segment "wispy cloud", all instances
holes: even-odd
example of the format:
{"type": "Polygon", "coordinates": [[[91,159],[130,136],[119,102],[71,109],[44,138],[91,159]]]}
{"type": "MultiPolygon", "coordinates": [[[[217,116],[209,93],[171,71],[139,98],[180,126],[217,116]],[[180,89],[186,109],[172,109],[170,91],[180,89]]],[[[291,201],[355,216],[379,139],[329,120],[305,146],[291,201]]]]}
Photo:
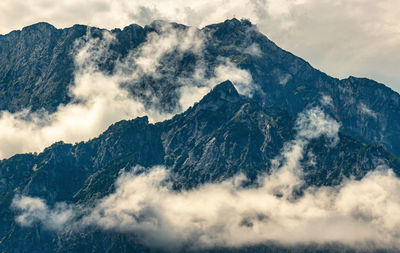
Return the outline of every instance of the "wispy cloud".
{"type": "Polygon", "coordinates": [[[101,71],[98,66],[111,56],[110,47],[116,40],[110,32],[104,32],[101,38],[92,38],[90,34],[76,42],[74,58],[76,70],[74,74],[74,81],[69,90],[72,102],[65,105],[60,105],[54,113],[43,111],[32,113],[28,110],[12,114],[6,111],[0,112],[0,158],[8,157],[18,153],[37,152],[57,141],[74,142],[83,141],[97,136],[114,122],[146,115],[149,117],[150,122],[162,121],[177,113],[181,112],[198,101],[217,84],[228,79],[234,82],[240,93],[250,96],[254,90],[251,76],[248,72],[237,67],[227,59],[221,57],[214,68],[208,69],[203,58],[203,50],[205,35],[196,28],[178,29],[165,22],[158,22],[158,32],[153,32],[148,35],[145,43],[129,53],[124,59],[116,61],[112,74],[101,71]],[[163,104],[159,99],[163,94],[152,86],[142,87],[143,82],[146,78],[153,80],[161,87],[176,86],[178,104],[169,111],[165,111],[163,104]],[[176,76],[176,61],[182,60],[184,54],[189,52],[199,57],[193,71],[176,76]],[[140,93],[134,97],[129,90],[140,93]],[[171,61],[167,56],[173,53],[174,57],[171,61]],[[211,71],[211,75],[206,74],[207,69],[211,71]]]}
{"type": "MultiPolygon", "coordinates": [[[[78,230],[89,226],[101,229],[136,234],[141,242],[152,247],[161,247],[174,250],[184,247],[194,248],[227,247],[238,247],[272,242],[284,245],[337,243],[364,250],[381,248],[390,249],[399,249],[400,199],[397,193],[400,189],[400,181],[391,171],[384,167],[370,173],[359,181],[347,179],[341,185],[333,187],[307,187],[301,196],[292,193],[302,185],[302,169],[299,162],[302,158],[305,145],[313,138],[324,135],[333,140],[337,139],[338,123],[328,117],[318,108],[313,108],[299,115],[297,123],[297,137],[285,145],[280,156],[276,158],[270,175],[260,175],[258,187],[243,187],[242,182],[247,179],[242,175],[217,183],[208,183],[191,190],[173,191],[169,171],[162,166],[156,166],[142,174],[127,172],[121,175],[116,182],[115,192],[98,201],[94,207],[84,211],[87,215],[77,221],[60,224],[60,229],[68,225],[78,230]]],[[[18,207],[19,215],[16,219],[20,223],[28,217],[36,218],[36,222],[49,222],[42,217],[35,216],[36,210],[43,210],[43,200],[26,197],[19,197],[13,203],[26,199],[31,202],[35,201],[40,204],[27,208],[18,207]]],[[[53,213],[53,209],[46,209],[45,213],[53,213]]]]}
{"type": "Polygon", "coordinates": [[[364,103],[360,103],[357,107],[358,112],[361,114],[363,114],[372,118],[377,119],[378,114],[374,111],[367,107],[364,103]]]}
{"type": "Polygon", "coordinates": [[[53,209],[49,209],[44,200],[37,198],[33,198],[25,196],[16,196],[13,200],[11,207],[22,212],[16,219],[19,224],[24,227],[32,226],[35,222],[40,221],[44,224],[45,228],[52,230],[59,230],[73,217],[74,213],[71,207],[63,203],[57,203],[53,209]]]}

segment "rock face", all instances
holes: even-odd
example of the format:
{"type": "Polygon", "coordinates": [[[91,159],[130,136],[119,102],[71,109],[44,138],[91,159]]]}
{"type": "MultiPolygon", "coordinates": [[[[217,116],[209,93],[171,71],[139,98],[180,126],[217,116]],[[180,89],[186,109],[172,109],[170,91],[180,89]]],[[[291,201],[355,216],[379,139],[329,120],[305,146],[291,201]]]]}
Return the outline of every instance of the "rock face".
{"type": "MultiPolygon", "coordinates": [[[[325,112],[340,123],[339,142],[334,146],[329,144],[331,140],[323,136],[312,140],[305,147],[305,155],[301,161],[304,172],[304,180],[308,186],[337,185],[347,176],[359,179],[383,162],[400,174],[400,161],[395,155],[400,155],[400,95],[390,89],[371,80],[352,77],[344,80],[338,80],[312,68],[307,62],[281,49],[259,32],[249,21],[232,19],[219,24],[211,25],[197,31],[208,36],[203,49],[206,72],[211,70],[222,56],[228,58],[239,68],[249,71],[254,82],[259,88],[251,99],[240,95],[230,81],[219,84],[197,104],[167,121],[150,125],[146,117],[115,123],[97,138],[73,145],[60,142],[52,145],[39,154],[24,154],[0,161],[0,252],[149,252],[148,248],[136,242],[135,236],[91,229],[78,236],[52,232],[37,224],[30,228],[21,227],[14,221],[14,211],[9,207],[16,193],[43,198],[51,205],[61,201],[87,206],[114,191],[114,183],[120,172],[138,165],[147,168],[156,165],[165,165],[173,175],[173,185],[176,190],[189,189],[208,182],[219,182],[241,172],[249,178],[251,184],[260,173],[268,173],[273,158],[280,154],[285,143],[296,137],[295,120],[301,111],[323,103],[325,112]]],[[[58,105],[70,102],[68,88],[73,80],[75,67],[73,55],[74,43],[88,34],[103,40],[103,30],[79,25],[60,30],[44,22],[0,36],[0,109],[15,112],[23,109],[55,111],[58,105]]],[[[168,60],[162,61],[160,68],[165,70],[159,81],[145,78],[131,90],[132,95],[146,102],[146,90],[151,89],[166,109],[177,107],[179,85],[174,79],[193,73],[197,58],[192,55],[176,58],[173,53],[168,60]],[[169,68],[172,61],[174,69],[169,68]]],[[[134,25],[110,31],[117,37],[107,57],[99,66],[102,71],[113,73],[116,59],[122,59],[142,45],[149,34],[158,31],[159,22],[145,27],[134,25]]],[[[284,249],[272,246],[268,248],[249,247],[248,252],[276,252],[284,249]]],[[[182,25],[170,24],[177,29],[189,29],[182,25]]],[[[299,247],[298,252],[308,251],[299,247]]]]}
{"type": "Polygon", "coordinates": [[[40,23],[25,28],[21,31],[16,31],[4,36],[0,36],[0,92],[1,96],[0,105],[0,109],[14,112],[30,106],[34,111],[43,108],[50,110],[54,110],[58,104],[68,102],[67,87],[71,81],[73,68],[73,62],[70,54],[75,40],[80,37],[86,32],[85,28],[78,26],[69,29],[59,30],[48,24],[44,23],[40,23]]]}
{"type": "MultiPolygon", "coordinates": [[[[133,236],[89,230],[85,237],[57,235],[37,225],[32,228],[20,228],[13,219],[13,210],[10,209],[11,201],[16,193],[44,198],[51,204],[62,201],[87,205],[113,191],[114,183],[121,170],[128,170],[136,165],[147,167],[158,165],[166,165],[174,175],[174,187],[178,189],[195,187],[206,182],[219,182],[241,172],[254,180],[259,173],[268,172],[271,159],[280,153],[285,142],[291,141],[295,137],[294,120],[287,112],[275,107],[264,108],[257,102],[239,95],[231,82],[227,81],[217,86],[199,102],[185,112],[167,121],[150,125],[146,117],[116,123],[99,137],[87,142],[74,145],[57,143],[46,149],[43,153],[36,155],[28,154],[15,156],[0,163],[1,178],[8,178],[0,184],[2,198],[0,211],[3,221],[0,227],[1,249],[8,252],[33,252],[38,250],[42,252],[75,252],[79,251],[86,252],[95,244],[100,247],[100,242],[105,243],[98,251],[117,252],[128,252],[132,249],[113,248],[120,239],[129,247],[139,247],[134,250],[143,251],[142,246],[136,244],[133,236]],[[26,241],[23,246],[16,247],[18,239],[26,241]]],[[[340,140],[335,146],[329,145],[330,140],[325,137],[321,137],[310,142],[306,149],[306,154],[312,153],[318,166],[309,164],[307,154],[301,162],[305,172],[305,180],[308,185],[336,185],[345,177],[362,178],[367,172],[375,169],[377,160],[387,164],[400,175],[400,161],[380,146],[363,144],[340,132],[340,140]]]]}
{"type": "MultiPolygon", "coordinates": [[[[395,154],[400,155],[400,112],[400,96],[388,87],[368,79],[351,77],[340,81],[313,68],[305,61],[281,49],[262,34],[247,20],[232,19],[219,24],[207,26],[198,31],[206,35],[207,39],[203,50],[205,63],[211,70],[221,56],[228,58],[239,67],[249,71],[255,84],[261,88],[256,92],[255,98],[269,106],[277,106],[288,111],[292,117],[323,97],[328,98],[330,114],[343,125],[343,131],[347,134],[367,143],[379,143],[395,154]]],[[[35,110],[45,109],[53,112],[58,105],[70,101],[68,86],[72,83],[74,71],[73,50],[75,41],[89,34],[102,39],[102,29],[78,25],[65,29],[57,29],[47,23],[39,23],[0,37],[0,109],[13,112],[28,108],[35,110]]],[[[178,76],[182,77],[194,71],[193,67],[198,59],[194,55],[176,56],[172,55],[165,56],[169,59],[161,62],[162,76],[157,81],[147,77],[140,81],[140,85],[133,88],[131,92],[145,101],[151,100],[151,97],[146,97],[142,89],[153,90],[152,96],[157,96],[163,108],[176,108],[178,87],[175,81],[178,76]]],[[[158,32],[159,22],[155,22],[151,25],[143,27],[135,25],[127,26],[123,30],[117,29],[110,31],[116,36],[116,41],[112,46],[108,55],[109,59],[105,59],[99,68],[113,72],[114,60],[126,57],[128,53],[143,44],[149,34],[158,32]]],[[[172,23],[176,30],[184,30],[188,27],[172,23]]]]}

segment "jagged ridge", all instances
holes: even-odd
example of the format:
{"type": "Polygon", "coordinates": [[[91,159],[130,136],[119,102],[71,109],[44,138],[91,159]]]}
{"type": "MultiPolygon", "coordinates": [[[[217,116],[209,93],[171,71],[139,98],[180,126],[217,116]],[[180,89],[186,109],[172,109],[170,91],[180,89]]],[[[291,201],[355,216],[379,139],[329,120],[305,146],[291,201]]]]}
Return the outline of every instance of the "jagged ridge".
{"type": "MultiPolygon", "coordinates": [[[[22,228],[15,223],[12,210],[8,209],[16,192],[45,199],[51,204],[61,201],[88,205],[113,191],[114,182],[121,170],[128,170],[136,165],[148,167],[161,164],[166,166],[172,172],[176,189],[182,188],[191,188],[206,182],[218,182],[243,171],[250,179],[255,179],[258,174],[269,170],[269,161],[280,152],[284,143],[294,138],[294,120],[287,112],[275,107],[264,108],[257,102],[239,95],[231,82],[224,82],[216,87],[198,103],[184,112],[167,121],[155,124],[149,124],[147,117],[118,122],[97,138],[74,145],[61,143],[56,143],[38,155],[18,155],[0,162],[0,177],[10,179],[0,184],[1,196],[0,211],[3,222],[0,228],[0,249],[10,252],[26,252],[34,250],[39,246],[42,252],[87,251],[94,244],[87,244],[86,239],[94,242],[107,241],[112,244],[118,239],[133,247],[142,247],[134,243],[134,237],[90,230],[84,240],[79,235],[57,240],[54,233],[41,229],[39,223],[32,228],[22,228]],[[15,242],[22,239],[26,242],[18,248],[15,242]],[[36,229],[41,233],[35,234],[36,229]]],[[[343,178],[351,176],[362,178],[367,172],[375,169],[375,161],[379,158],[400,173],[400,161],[380,146],[366,145],[340,133],[340,141],[335,147],[329,146],[329,140],[323,137],[312,141],[306,148],[316,154],[317,167],[307,165],[307,155],[302,161],[305,171],[305,179],[308,185],[330,185],[340,183],[343,178]]],[[[99,251],[114,252],[105,248],[99,251]]],[[[122,251],[118,247],[115,252],[122,251]]]]}

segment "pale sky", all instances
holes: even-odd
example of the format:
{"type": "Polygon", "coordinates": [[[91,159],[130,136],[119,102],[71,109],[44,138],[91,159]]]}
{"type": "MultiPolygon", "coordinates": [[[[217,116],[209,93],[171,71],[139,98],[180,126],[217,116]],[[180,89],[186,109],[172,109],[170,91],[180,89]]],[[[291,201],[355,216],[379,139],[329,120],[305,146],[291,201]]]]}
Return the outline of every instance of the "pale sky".
{"type": "Polygon", "coordinates": [[[345,78],[351,75],[370,78],[383,83],[400,92],[400,0],[240,0],[166,0],[162,1],[150,0],[57,0],[0,0],[0,34],[5,34],[9,32],[40,21],[48,22],[59,28],[68,27],[77,23],[106,28],[123,27],[132,23],[143,25],[150,23],[153,19],[164,19],[193,26],[202,27],[208,24],[219,22],[233,17],[250,19],[266,35],[281,47],[308,61],[315,67],[335,77],[345,78]]]}

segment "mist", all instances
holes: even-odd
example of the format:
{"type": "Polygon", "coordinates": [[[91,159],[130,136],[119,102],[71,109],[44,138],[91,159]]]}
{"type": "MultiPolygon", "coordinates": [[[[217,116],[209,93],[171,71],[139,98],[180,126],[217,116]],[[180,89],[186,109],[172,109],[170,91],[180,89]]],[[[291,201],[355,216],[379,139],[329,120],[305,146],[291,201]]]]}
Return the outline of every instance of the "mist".
{"type": "Polygon", "coordinates": [[[49,223],[47,214],[61,213],[61,223],[51,222],[46,227],[60,232],[66,229],[73,231],[81,231],[89,227],[102,230],[136,234],[140,242],[152,248],[160,248],[172,250],[187,249],[201,249],[219,247],[241,247],[252,245],[273,243],[285,246],[316,244],[338,244],[361,250],[380,249],[400,250],[400,198],[397,193],[400,189],[400,181],[389,168],[383,164],[360,180],[345,179],[340,185],[319,187],[307,186],[301,195],[295,194],[304,185],[302,168],[300,163],[306,146],[312,139],[324,135],[332,141],[326,145],[337,145],[340,124],[325,114],[320,107],[314,107],[298,115],[296,126],[297,136],[283,146],[281,153],[272,160],[271,174],[259,174],[257,186],[243,187],[242,182],[246,181],[244,174],[239,174],[232,178],[224,181],[204,184],[193,189],[177,191],[172,189],[171,172],[163,166],[157,166],[147,169],[136,167],[129,172],[123,172],[115,182],[115,192],[97,201],[93,208],[83,208],[73,205],[65,206],[65,211],[47,206],[43,200],[26,196],[16,196],[12,205],[16,212],[16,221],[23,226],[31,225],[37,222],[45,224],[49,223]],[[44,210],[45,216],[37,216],[37,210],[44,210]],[[82,218],[79,213],[85,214],[82,218]],[[74,210],[73,214],[68,210],[74,210]]]}
{"type": "Polygon", "coordinates": [[[130,52],[126,58],[116,61],[112,74],[103,72],[98,66],[111,54],[109,48],[116,40],[110,32],[104,32],[101,39],[92,37],[90,33],[75,43],[74,56],[75,69],[73,82],[69,87],[69,93],[72,100],[69,104],[59,106],[54,114],[45,111],[31,112],[27,109],[16,113],[12,113],[5,111],[0,112],[0,158],[6,158],[18,153],[39,152],[54,142],[61,141],[71,143],[86,141],[99,135],[111,124],[124,119],[130,119],[147,115],[152,123],[165,120],[178,113],[182,112],[197,102],[217,84],[228,79],[233,82],[241,94],[251,96],[254,86],[251,76],[248,72],[237,67],[227,59],[220,57],[219,62],[212,71],[212,75],[206,78],[206,67],[203,60],[203,48],[205,36],[197,28],[189,28],[184,30],[176,29],[169,24],[160,22],[158,26],[159,31],[151,33],[146,37],[146,42],[130,52]],[[178,105],[170,111],[165,111],[157,96],[151,88],[136,88],[142,79],[151,77],[162,85],[166,85],[165,80],[173,67],[174,62],[165,62],[165,56],[173,52],[178,56],[190,52],[200,58],[193,73],[188,76],[178,77],[176,81],[178,86],[178,105]],[[149,103],[145,103],[130,93],[128,89],[141,91],[148,99],[149,103]],[[165,74],[161,70],[171,70],[165,74]]]}

